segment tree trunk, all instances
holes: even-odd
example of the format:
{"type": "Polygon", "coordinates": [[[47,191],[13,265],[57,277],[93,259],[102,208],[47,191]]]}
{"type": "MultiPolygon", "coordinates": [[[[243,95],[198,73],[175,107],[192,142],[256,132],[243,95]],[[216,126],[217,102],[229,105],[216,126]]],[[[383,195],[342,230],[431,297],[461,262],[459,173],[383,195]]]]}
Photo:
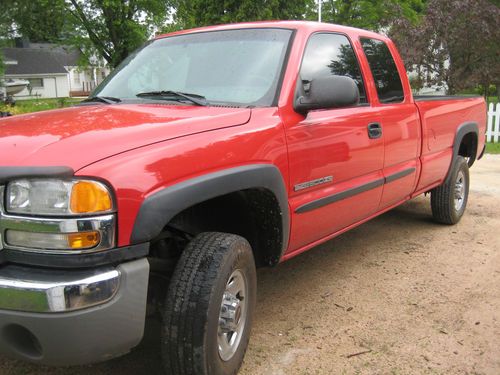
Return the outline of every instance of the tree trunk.
{"type": "Polygon", "coordinates": [[[447,80],[449,81],[446,81],[447,90],[447,95],[454,95],[456,92],[456,90],[453,83],[452,84],[451,80],[447,80]]]}
{"type": "Polygon", "coordinates": [[[483,84],[483,95],[486,101],[488,100],[489,93],[489,89],[490,83],[487,81],[486,80],[483,84]]]}

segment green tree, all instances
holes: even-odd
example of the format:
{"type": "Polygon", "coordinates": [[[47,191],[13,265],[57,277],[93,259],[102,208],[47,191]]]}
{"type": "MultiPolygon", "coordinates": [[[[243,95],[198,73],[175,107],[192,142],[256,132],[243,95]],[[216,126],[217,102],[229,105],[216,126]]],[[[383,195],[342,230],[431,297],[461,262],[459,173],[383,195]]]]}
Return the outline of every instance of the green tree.
{"type": "Polygon", "coordinates": [[[16,36],[27,38],[33,42],[59,42],[72,45],[90,55],[96,53],[101,56],[112,66],[116,66],[132,51],[141,45],[159,27],[165,23],[170,7],[169,0],[19,0],[3,0],[0,9],[0,38],[12,38],[16,36]]]}
{"type": "Polygon", "coordinates": [[[500,8],[489,0],[430,0],[424,17],[421,23],[412,26],[406,19],[402,19],[391,29],[391,35],[397,44],[408,68],[417,72],[422,80],[428,84],[446,85],[450,95],[465,89],[475,88],[479,85],[485,88],[485,96],[491,83],[500,88],[500,65],[499,61],[500,41],[500,29],[497,24],[500,17],[500,8]]]}
{"type": "Polygon", "coordinates": [[[5,70],[3,58],[3,55],[0,50],[0,80],[1,82],[1,78],[3,75],[5,70]]]}
{"type": "MultiPolygon", "coordinates": [[[[0,7],[0,48],[4,46],[7,37],[11,26],[10,23],[10,17],[8,14],[8,10],[4,7],[0,7]]],[[[1,49],[0,50],[0,87],[2,83],[2,78],[5,71],[5,68],[3,59],[3,55],[1,49]]]]}
{"type": "Polygon", "coordinates": [[[203,0],[174,0],[173,5],[176,10],[174,17],[174,22],[167,27],[166,30],[191,28],[209,25],[237,22],[267,20],[277,20],[304,19],[305,15],[311,13],[316,6],[314,0],[203,0]]]}
{"type": "Polygon", "coordinates": [[[395,20],[401,18],[409,19],[411,23],[417,22],[419,16],[425,9],[426,0],[327,0],[323,1],[322,14],[322,21],[373,30],[377,31],[383,28],[390,27],[395,20]]]}
{"type": "Polygon", "coordinates": [[[4,36],[10,37],[17,36],[21,36],[35,42],[51,42],[59,40],[63,37],[63,30],[67,21],[64,12],[64,0],[39,0],[35,1],[29,0],[3,0],[4,4],[1,18],[4,25],[4,36]]]}
{"type": "Polygon", "coordinates": [[[66,9],[71,14],[76,32],[72,44],[86,46],[88,50],[92,48],[112,66],[115,67],[133,51],[146,41],[149,36],[154,33],[155,29],[163,24],[168,15],[169,7],[169,2],[164,0],[66,0],[66,9]]]}

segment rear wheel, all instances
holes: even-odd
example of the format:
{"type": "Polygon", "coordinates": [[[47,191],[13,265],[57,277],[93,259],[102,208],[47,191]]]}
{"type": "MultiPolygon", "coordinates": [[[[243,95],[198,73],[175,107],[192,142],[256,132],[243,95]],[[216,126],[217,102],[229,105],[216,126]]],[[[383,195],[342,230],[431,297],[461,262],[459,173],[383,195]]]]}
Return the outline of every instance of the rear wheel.
{"type": "Polygon", "coordinates": [[[446,224],[456,224],[461,218],[465,211],[468,199],[469,189],[469,169],[466,158],[458,156],[455,161],[452,169],[450,179],[446,181],[443,185],[437,187],[431,191],[431,201],[432,213],[435,221],[446,224]]]}
{"type": "Polygon", "coordinates": [[[250,244],[243,238],[236,235],[212,232],[201,234],[191,241],[182,254],[172,277],[167,295],[163,320],[162,352],[164,365],[168,374],[182,375],[201,374],[212,374],[223,375],[236,374],[242,363],[249,339],[256,297],[256,275],[255,264],[250,244]]]}

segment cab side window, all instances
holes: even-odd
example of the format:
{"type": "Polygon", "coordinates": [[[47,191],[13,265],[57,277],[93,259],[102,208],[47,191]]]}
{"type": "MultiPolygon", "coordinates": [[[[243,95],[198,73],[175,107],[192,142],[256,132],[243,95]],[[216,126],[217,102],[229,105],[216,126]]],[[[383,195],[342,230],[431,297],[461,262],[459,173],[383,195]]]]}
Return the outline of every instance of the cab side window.
{"type": "Polygon", "coordinates": [[[353,79],[356,83],[358,87],[360,95],[360,104],[367,103],[366,93],[359,65],[354,51],[347,37],[343,35],[328,33],[318,33],[311,36],[308,42],[303,59],[300,72],[300,76],[304,84],[308,83],[312,80],[331,75],[343,76],[347,76],[353,79]]]}
{"type": "Polygon", "coordinates": [[[361,38],[361,43],[365,54],[369,63],[375,83],[379,100],[382,103],[398,103],[404,101],[404,93],[400,76],[393,58],[389,49],[385,43],[379,40],[366,38],[361,38]]]}

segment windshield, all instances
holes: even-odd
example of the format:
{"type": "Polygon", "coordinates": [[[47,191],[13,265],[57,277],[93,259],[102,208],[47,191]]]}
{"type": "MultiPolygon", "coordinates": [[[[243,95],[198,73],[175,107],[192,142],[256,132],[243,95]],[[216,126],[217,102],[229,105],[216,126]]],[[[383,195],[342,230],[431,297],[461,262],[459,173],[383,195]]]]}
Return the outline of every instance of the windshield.
{"type": "MultiPolygon", "coordinates": [[[[205,97],[208,104],[224,105],[265,106],[272,106],[277,94],[278,85],[290,37],[292,31],[285,29],[239,29],[198,33],[175,36],[154,40],[127,58],[94,92],[92,96],[109,97],[121,99],[137,99],[138,94],[157,92],[178,92],[205,97]]],[[[141,100],[148,100],[144,96],[140,94],[141,100]]],[[[159,100],[157,95],[149,100],[159,100]]]]}

